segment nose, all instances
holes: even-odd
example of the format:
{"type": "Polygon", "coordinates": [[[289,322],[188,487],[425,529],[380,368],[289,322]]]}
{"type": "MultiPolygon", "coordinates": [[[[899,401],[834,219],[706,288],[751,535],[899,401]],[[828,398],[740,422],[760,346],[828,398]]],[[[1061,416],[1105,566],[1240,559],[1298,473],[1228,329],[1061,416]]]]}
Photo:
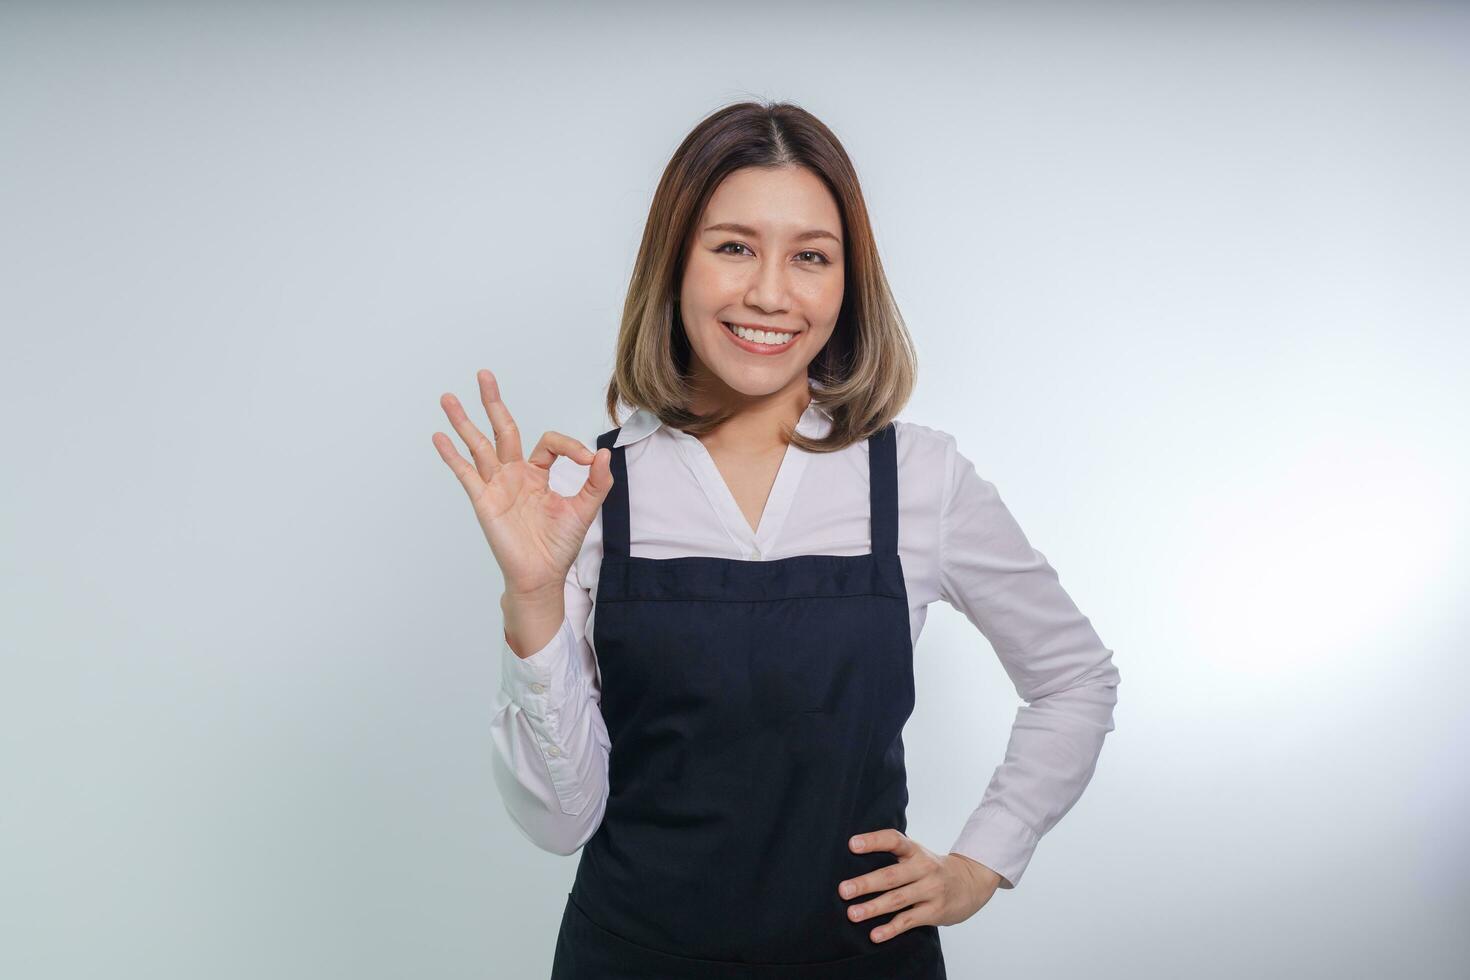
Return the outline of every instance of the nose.
{"type": "Polygon", "coordinates": [[[782,258],[762,258],[759,263],[748,286],[744,299],[748,305],[767,314],[787,312],[789,303],[789,285],[787,279],[789,272],[782,258]]]}

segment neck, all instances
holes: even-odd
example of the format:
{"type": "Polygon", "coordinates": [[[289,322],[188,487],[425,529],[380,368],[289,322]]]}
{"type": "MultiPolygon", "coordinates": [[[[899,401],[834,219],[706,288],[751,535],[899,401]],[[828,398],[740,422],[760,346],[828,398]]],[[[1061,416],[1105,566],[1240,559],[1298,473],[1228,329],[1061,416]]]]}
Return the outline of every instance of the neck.
{"type": "Polygon", "coordinates": [[[707,447],[714,450],[734,450],[742,454],[758,455],[785,449],[786,445],[782,437],[782,425],[795,426],[810,404],[811,395],[808,381],[804,373],[782,389],[766,395],[750,396],[736,391],[716,378],[707,383],[693,401],[693,409],[702,415],[728,407],[735,408],[735,414],[716,429],[700,438],[707,447]]]}

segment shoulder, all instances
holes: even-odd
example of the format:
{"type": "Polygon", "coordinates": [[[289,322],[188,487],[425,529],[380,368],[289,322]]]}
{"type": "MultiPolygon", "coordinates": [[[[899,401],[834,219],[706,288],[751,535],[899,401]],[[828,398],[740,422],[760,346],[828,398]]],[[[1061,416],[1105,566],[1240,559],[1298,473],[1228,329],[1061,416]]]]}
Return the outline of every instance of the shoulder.
{"type": "Polygon", "coordinates": [[[944,429],[900,418],[894,420],[897,464],[900,474],[901,496],[913,505],[927,511],[942,512],[951,499],[956,469],[957,451],[955,437],[944,429]]]}
{"type": "Polygon", "coordinates": [[[901,473],[915,475],[910,479],[931,481],[938,489],[942,507],[975,506],[976,502],[998,497],[995,485],[981,475],[971,458],[962,452],[954,435],[941,428],[899,419],[895,421],[897,432],[897,452],[901,473]]]}
{"type": "Polygon", "coordinates": [[[898,445],[902,446],[906,444],[931,449],[941,449],[955,444],[955,437],[945,430],[906,419],[899,418],[894,420],[898,445]]]}
{"type": "Polygon", "coordinates": [[[904,419],[894,419],[898,463],[902,470],[921,470],[936,477],[946,477],[952,472],[957,446],[955,437],[943,429],[904,419]]]}

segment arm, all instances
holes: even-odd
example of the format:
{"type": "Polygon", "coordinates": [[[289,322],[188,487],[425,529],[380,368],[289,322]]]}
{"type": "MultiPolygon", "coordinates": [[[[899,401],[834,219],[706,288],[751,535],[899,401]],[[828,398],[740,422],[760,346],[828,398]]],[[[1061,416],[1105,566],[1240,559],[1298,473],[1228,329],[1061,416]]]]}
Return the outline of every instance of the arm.
{"type": "Polygon", "coordinates": [[[1096,632],[1065,591],[1044,555],[1032,547],[991,483],[979,477],[972,463],[957,451],[950,436],[944,504],[941,517],[940,594],[986,635],[1025,705],[1018,709],[1004,759],[950,851],[985,864],[1002,876],[1001,888],[1016,887],[1038,842],[1073,806],[1093,776],[1106,733],[1112,731],[1119,672],[1096,632]]]}
{"type": "MultiPolygon", "coordinates": [[[[501,635],[502,682],[491,727],[494,746],[492,763],[494,777],[512,821],[533,844],[552,853],[570,855],[583,845],[600,825],[606,804],[610,741],[600,709],[600,687],[594,653],[585,635],[593,607],[592,597],[579,581],[575,562],[567,575],[564,589],[566,614],[559,630],[546,646],[522,659],[501,635]]],[[[589,531],[584,548],[593,540],[597,526],[589,531]]]]}

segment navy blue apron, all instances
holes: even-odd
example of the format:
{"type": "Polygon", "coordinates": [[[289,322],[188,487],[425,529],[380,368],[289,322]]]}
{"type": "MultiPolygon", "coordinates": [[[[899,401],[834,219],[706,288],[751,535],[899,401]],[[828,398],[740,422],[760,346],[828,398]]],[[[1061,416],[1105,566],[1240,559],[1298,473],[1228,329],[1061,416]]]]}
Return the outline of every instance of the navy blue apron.
{"type": "Polygon", "coordinates": [[[846,910],[879,894],[843,899],[837,884],[898,861],[891,852],[853,853],[847,843],[854,834],[892,827],[905,832],[908,794],[901,731],[914,706],[910,614],[898,548],[896,433],[891,423],[868,438],[871,550],[854,556],[815,554],[751,561],[704,556],[652,559],[629,553],[629,491],[623,447],[613,447],[618,428],[599,436],[596,446],[611,448],[614,484],[602,506],[604,550],[595,605],[594,644],[602,680],[601,709],[610,737],[609,798],[601,825],[583,848],[557,940],[551,980],[645,980],[683,978],[820,980],[942,980],[946,977],[937,926],[924,924],[876,944],[868,934],[897,915],[894,911],[853,922],[846,910]]]}

